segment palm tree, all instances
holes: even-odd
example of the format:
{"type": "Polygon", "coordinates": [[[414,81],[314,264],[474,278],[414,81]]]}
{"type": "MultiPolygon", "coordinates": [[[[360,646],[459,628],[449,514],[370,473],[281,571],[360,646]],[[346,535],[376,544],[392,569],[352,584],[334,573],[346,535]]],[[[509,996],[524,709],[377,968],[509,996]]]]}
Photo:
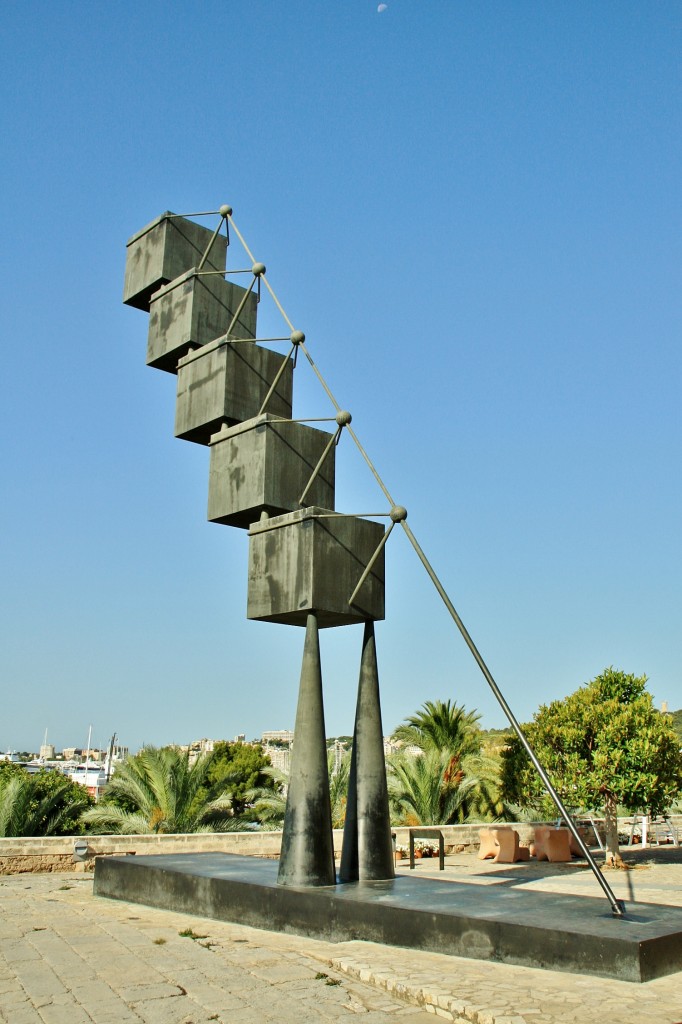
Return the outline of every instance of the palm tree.
{"type": "Polygon", "coordinates": [[[391,803],[394,823],[412,826],[460,823],[469,820],[475,792],[481,780],[473,774],[455,782],[449,777],[450,759],[446,752],[433,750],[416,756],[398,755],[388,761],[389,798],[391,803]]]}
{"type": "Polygon", "coordinates": [[[207,776],[212,760],[212,754],[203,755],[190,767],[189,754],[172,747],[160,748],[147,747],[136,756],[127,759],[115,772],[107,789],[105,799],[83,815],[82,820],[95,831],[119,834],[176,833],[228,831],[239,829],[241,822],[233,816],[230,797],[223,792],[207,788],[207,776]]]}
{"type": "Polygon", "coordinates": [[[450,821],[489,820],[499,818],[505,809],[499,795],[499,765],[496,759],[483,753],[479,724],[480,716],[476,710],[472,711],[449,701],[425,702],[420,710],[395,730],[394,737],[406,746],[417,746],[423,753],[423,760],[415,771],[424,770],[428,764],[437,773],[442,789],[438,813],[440,823],[447,823],[446,807],[451,807],[450,821]],[[459,791],[460,795],[453,803],[453,794],[459,791]]]}
{"type": "Polygon", "coordinates": [[[422,705],[422,709],[410,717],[395,730],[394,737],[405,745],[414,745],[425,751],[447,749],[453,756],[461,758],[469,754],[479,754],[481,749],[480,730],[478,724],[481,717],[476,710],[470,712],[449,700],[445,702],[439,700],[434,702],[428,701],[422,705]]]}
{"type": "Polygon", "coordinates": [[[258,786],[250,790],[246,795],[253,813],[257,820],[267,828],[275,830],[281,828],[284,820],[286,805],[286,792],[289,780],[288,773],[271,765],[263,769],[263,773],[273,782],[274,786],[258,786]]]}
{"type": "Polygon", "coordinates": [[[16,772],[4,771],[0,772],[0,836],[7,837],[55,835],[73,831],[73,824],[83,810],[92,803],[84,789],[65,778],[50,779],[48,788],[42,772],[35,776],[30,775],[22,769],[16,772]]]}

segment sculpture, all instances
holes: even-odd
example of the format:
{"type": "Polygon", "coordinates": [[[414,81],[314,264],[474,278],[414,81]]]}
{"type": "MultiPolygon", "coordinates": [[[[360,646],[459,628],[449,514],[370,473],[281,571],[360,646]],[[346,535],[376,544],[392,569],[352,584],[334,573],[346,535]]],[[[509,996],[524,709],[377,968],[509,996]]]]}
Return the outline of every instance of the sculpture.
{"type": "Polygon", "coordinates": [[[181,216],[167,212],[129,239],[123,302],[150,312],[147,364],[179,376],[175,436],[212,447],[208,516],[214,521],[250,530],[248,617],[305,626],[306,631],[290,782],[278,881],[283,885],[323,886],[335,884],[318,634],[319,628],[365,622],[347,817],[341,861],[342,881],[390,879],[394,876],[385,779],[379,693],[373,622],[384,617],[384,547],[395,525],[400,524],[595,876],[616,917],[625,911],[602,875],[410,527],[405,508],[396,504],[354,431],[350,414],[339,405],[305,345],[305,335],[291,323],[266,277],[266,265],[256,261],[236,225],[229,204],[216,211],[181,216]],[[366,516],[348,516],[334,511],[334,456],[343,431],[349,432],[389,504],[387,531],[366,516]],[[292,417],[293,368],[302,351],[335,409],[336,433],[311,440],[310,427],[292,417]],[[256,317],[263,283],[291,332],[281,338],[257,339],[256,317]],[[232,229],[252,263],[248,269],[225,270],[232,229]],[[191,217],[220,216],[214,232],[192,222],[191,217]],[[286,357],[263,346],[262,340],[291,344],[286,357]],[[226,279],[232,274],[251,275],[247,289],[226,279]],[[299,496],[298,484],[308,478],[299,496]]]}

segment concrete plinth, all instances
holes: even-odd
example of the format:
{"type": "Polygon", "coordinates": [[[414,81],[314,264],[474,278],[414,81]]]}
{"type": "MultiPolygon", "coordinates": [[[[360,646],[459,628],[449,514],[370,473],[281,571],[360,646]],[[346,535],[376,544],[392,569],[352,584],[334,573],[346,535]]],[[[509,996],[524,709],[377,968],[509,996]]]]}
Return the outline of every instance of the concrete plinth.
{"type": "MultiPolygon", "coordinates": [[[[128,240],[123,302],[148,312],[151,295],[163,286],[199,264],[212,238],[212,230],[167,211],[128,240]]],[[[208,257],[202,269],[224,271],[226,267],[227,238],[220,234],[214,240],[208,257]]]]}
{"type": "Polygon", "coordinates": [[[226,424],[232,426],[256,417],[282,365],[284,369],[269,403],[268,411],[274,415],[287,418],[291,416],[293,380],[293,361],[285,356],[256,344],[239,343],[233,345],[225,341],[217,340],[182,358],[178,365],[178,376],[175,427],[175,437],[208,446],[212,436],[226,424]]]}
{"type": "MultiPolygon", "coordinates": [[[[193,268],[160,289],[151,296],[147,354],[147,365],[176,374],[179,360],[190,352],[220,337],[225,335],[246,292],[243,288],[217,275],[200,274],[193,268]]],[[[231,331],[231,338],[254,338],[256,333],[257,296],[251,293],[231,331]]]]}
{"type": "Polygon", "coordinates": [[[363,940],[475,959],[602,976],[639,983],[679,971],[682,965],[682,924],[679,907],[648,904],[633,904],[624,918],[614,918],[604,898],[521,891],[517,888],[456,883],[401,875],[391,880],[302,889],[277,884],[277,862],[222,854],[100,858],[95,865],[95,895],[281,932],[300,934],[334,941],[363,940]]]}
{"type": "MultiPolygon", "coordinates": [[[[268,413],[230,428],[226,428],[211,437],[208,508],[208,520],[246,529],[259,519],[264,510],[270,518],[299,508],[299,501],[331,438],[330,434],[300,423],[286,422],[268,413]]],[[[310,503],[334,509],[335,448],[333,445],[307,494],[310,503]]]]}
{"type": "Polygon", "coordinates": [[[395,876],[392,844],[386,771],[385,764],[374,626],[372,622],[367,622],[364,629],[361,663],[341,861],[340,876],[341,881],[391,880],[395,876]]]}
{"type": "Polygon", "coordinates": [[[384,618],[384,553],[383,549],[351,606],[349,602],[357,584],[378,547],[384,533],[384,525],[354,516],[330,515],[326,509],[312,507],[250,525],[249,548],[248,618],[304,626],[311,611],[316,613],[321,628],[384,618]]]}
{"type": "Polygon", "coordinates": [[[316,617],[310,613],[307,622],[295,728],[296,741],[292,753],[277,884],[287,886],[331,886],[336,882],[330,799],[318,629],[316,617]]]}

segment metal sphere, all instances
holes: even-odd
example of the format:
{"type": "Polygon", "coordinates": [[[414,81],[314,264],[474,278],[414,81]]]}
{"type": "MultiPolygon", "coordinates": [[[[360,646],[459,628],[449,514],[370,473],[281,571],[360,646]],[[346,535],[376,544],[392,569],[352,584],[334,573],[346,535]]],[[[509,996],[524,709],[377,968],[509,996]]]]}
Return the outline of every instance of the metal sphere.
{"type": "Polygon", "coordinates": [[[350,425],[352,421],[352,416],[350,412],[346,410],[342,410],[337,413],[335,418],[338,425],[342,427],[350,425]]]}
{"type": "Polygon", "coordinates": [[[252,267],[252,271],[253,275],[257,277],[260,276],[266,272],[266,268],[264,264],[259,262],[255,262],[252,267]]]}
{"type": "Polygon", "coordinates": [[[398,505],[394,505],[390,512],[390,517],[393,523],[398,523],[407,519],[407,511],[405,507],[398,505]]]}
{"type": "Polygon", "coordinates": [[[233,211],[232,207],[229,205],[223,204],[225,205],[221,205],[218,212],[219,212],[221,216],[226,217],[231,215],[233,211]]]}
{"type": "Polygon", "coordinates": [[[299,345],[305,341],[305,333],[299,330],[294,330],[290,336],[290,340],[293,345],[299,345]]]}

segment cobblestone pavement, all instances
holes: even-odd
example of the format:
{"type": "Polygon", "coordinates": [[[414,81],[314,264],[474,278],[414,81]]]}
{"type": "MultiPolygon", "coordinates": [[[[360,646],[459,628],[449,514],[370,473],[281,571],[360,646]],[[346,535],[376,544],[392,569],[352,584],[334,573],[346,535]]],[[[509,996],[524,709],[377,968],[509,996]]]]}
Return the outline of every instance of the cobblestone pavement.
{"type": "MultiPolygon", "coordinates": [[[[236,1024],[327,1022],[355,1018],[368,1022],[422,1023],[435,1017],[474,1024],[575,1024],[597,1018],[601,1024],[623,1024],[631,1019],[641,1024],[682,1024],[682,973],[642,985],[471,960],[359,942],[337,944],[269,932],[92,897],[92,876],[57,874],[0,877],[0,1019],[7,1024],[94,1024],[203,1024],[208,1021],[236,1024]]],[[[469,856],[449,859],[444,876],[487,884],[517,884],[537,889],[594,893],[595,882],[584,869],[555,865],[523,871],[523,866],[484,865],[469,856]]],[[[618,894],[630,899],[682,904],[682,864],[641,865],[637,871],[608,874],[618,894]]],[[[429,863],[417,866],[418,873],[433,873],[429,863]]]]}
{"type": "Polygon", "coordinates": [[[407,1019],[413,1024],[434,1020],[424,1010],[328,966],[329,956],[322,942],[310,951],[308,940],[92,897],[92,875],[46,874],[0,877],[0,1019],[8,1024],[199,1024],[210,1021],[245,1024],[324,1022],[344,1020],[359,1015],[369,1024],[407,1019]]]}

